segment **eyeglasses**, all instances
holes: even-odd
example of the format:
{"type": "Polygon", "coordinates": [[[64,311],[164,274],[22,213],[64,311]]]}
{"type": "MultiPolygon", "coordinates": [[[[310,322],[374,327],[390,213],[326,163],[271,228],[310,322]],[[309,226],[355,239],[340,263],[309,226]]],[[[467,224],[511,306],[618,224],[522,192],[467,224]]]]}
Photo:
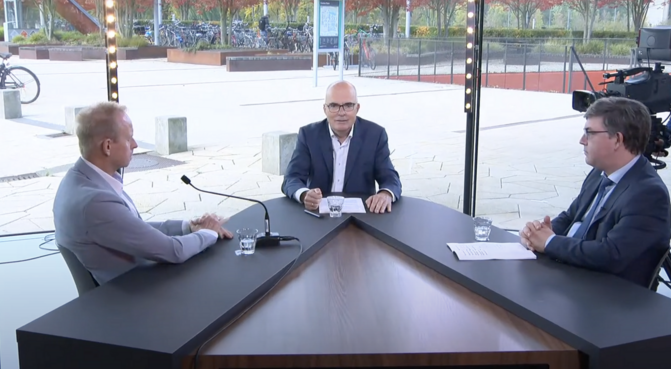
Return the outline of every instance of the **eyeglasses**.
{"type": "Polygon", "coordinates": [[[587,128],[585,128],[584,131],[584,135],[587,137],[589,137],[595,134],[602,133],[609,133],[609,131],[605,130],[596,131],[592,130],[590,130],[587,128]]]}
{"type": "Polygon", "coordinates": [[[357,105],[357,103],[347,103],[343,104],[331,103],[327,105],[325,105],[329,110],[331,112],[339,112],[341,107],[345,112],[349,112],[353,110],[357,105]]]}

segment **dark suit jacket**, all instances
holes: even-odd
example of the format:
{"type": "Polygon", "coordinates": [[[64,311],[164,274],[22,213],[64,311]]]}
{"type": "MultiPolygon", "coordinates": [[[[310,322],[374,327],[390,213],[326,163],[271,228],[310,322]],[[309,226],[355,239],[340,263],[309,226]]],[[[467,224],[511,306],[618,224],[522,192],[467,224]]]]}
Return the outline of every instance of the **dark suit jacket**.
{"type": "MultiPolygon", "coordinates": [[[[397,201],[401,196],[401,185],[399,176],[391,161],[386,130],[379,125],[358,117],[353,129],[353,135],[350,141],[344,180],[343,192],[352,194],[371,195],[375,194],[375,184],[376,180],[380,189],[384,188],[392,191],[397,201]]],[[[333,167],[334,163],[333,148],[328,122],[325,118],[323,121],[310,124],[300,128],[295,149],[288,165],[282,186],[282,193],[291,198],[298,189],[305,188],[319,188],[324,195],[331,192],[333,177],[333,167]]]]}
{"type": "Polygon", "coordinates": [[[603,207],[596,215],[583,240],[566,236],[573,223],[583,217],[596,195],[601,177],[602,171],[594,169],[587,176],[579,194],[567,210],[558,215],[552,222],[553,231],[556,235],[546,247],[545,252],[548,256],[570,264],[616,275],[647,288],[658,263],[668,248],[671,237],[671,224],[670,201],[667,187],[645,157],[641,156],[614,188],[603,207]]]}

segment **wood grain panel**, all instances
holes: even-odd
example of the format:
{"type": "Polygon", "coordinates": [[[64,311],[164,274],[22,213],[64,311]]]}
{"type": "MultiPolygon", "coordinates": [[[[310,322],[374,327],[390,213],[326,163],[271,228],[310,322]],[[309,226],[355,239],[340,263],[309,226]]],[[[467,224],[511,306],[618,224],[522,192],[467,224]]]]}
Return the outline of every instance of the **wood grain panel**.
{"type": "MultiPolygon", "coordinates": [[[[578,351],[410,258],[353,226],[349,226],[321,250],[282,281],[262,300],[236,322],[202,348],[198,361],[198,368],[247,367],[301,367],[465,365],[547,364],[550,369],[575,369],[584,366],[584,357],[578,351]]],[[[193,355],[184,359],[184,367],[193,368],[193,355]]]]}

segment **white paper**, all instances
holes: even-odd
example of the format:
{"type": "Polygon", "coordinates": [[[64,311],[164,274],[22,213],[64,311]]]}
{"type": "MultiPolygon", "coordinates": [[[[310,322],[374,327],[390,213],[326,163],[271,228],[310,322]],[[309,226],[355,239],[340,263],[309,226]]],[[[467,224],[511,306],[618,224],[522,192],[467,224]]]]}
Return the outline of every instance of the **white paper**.
{"type": "Polygon", "coordinates": [[[483,242],[478,242],[474,243],[448,243],[448,247],[455,253],[460,260],[517,260],[536,259],[537,257],[535,253],[519,243],[505,243],[483,242]]]}
{"type": "MultiPolygon", "coordinates": [[[[362,200],[359,198],[345,198],[341,212],[344,213],[366,213],[365,207],[362,200]]],[[[326,198],[322,198],[319,208],[319,212],[322,214],[326,214],[330,213],[328,203],[326,198]]]]}

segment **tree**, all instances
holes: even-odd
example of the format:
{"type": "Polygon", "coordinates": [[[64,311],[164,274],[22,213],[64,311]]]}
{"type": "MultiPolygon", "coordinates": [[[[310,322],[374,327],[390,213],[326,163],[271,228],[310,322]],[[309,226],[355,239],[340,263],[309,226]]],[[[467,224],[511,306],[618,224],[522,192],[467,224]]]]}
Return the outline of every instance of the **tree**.
{"type": "Polygon", "coordinates": [[[590,40],[597,12],[600,8],[619,0],[566,0],[563,2],[573,9],[577,11],[582,15],[584,21],[583,36],[583,43],[586,43],[590,40]]]}
{"type": "Polygon", "coordinates": [[[123,37],[130,38],[133,36],[133,28],[134,18],[137,13],[145,12],[148,8],[153,7],[153,0],[117,0],[116,16],[117,20],[118,30],[123,37]]]}
{"type": "Polygon", "coordinates": [[[296,17],[299,5],[300,5],[301,0],[274,0],[273,2],[279,3],[284,11],[287,22],[288,23],[292,22],[296,22],[296,17]]]}
{"type": "Polygon", "coordinates": [[[54,22],[56,15],[56,2],[59,0],[33,0],[35,5],[39,10],[40,14],[43,18],[45,23],[45,27],[44,29],[47,40],[52,40],[53,34],[53,30],[54,22]]]}
{"type": "Polygon", "coordinates": [[[346,0],[346,14],[354,14],[354,23],[357,24],[359,23],[359,17],[367,15],[371,10],[371,0],[346,0]]]}
{"type": "Polygon", "coordinates": [[[629,32],[631,29],[631,23],[633,23],[634,31],[638,31],[642,26],[647,14],[649,7],[653,0],[618,0],[611,3],[611,7],[625,7],[627,11],[627,31],[629,32]]]}
{"type": "Polygon", "coordinates": [[[240,9],[253,5],[255,5],[259,2],[256,0],[202,0],[198,2],[198,6],[203,10],[208,11],[215,9],[220,13],[220,40],[221,44],[230,44],[230,33],[227,38],[228,23],[229,15],[232,20],[240,9]]]}
{"type": "Polygon", "coordinates": [[[454,16],[457,5],[461,3],[459,0],[429,0],[427,6],[431,11],[435,12],[437,29],[438,36],[445,35],[447,38],[448,34],[447,30],[454,16]]]}
{"type": "MultiPolygon", "coordinates": [[[[379,9],[383,20],[383,29],[385,41],[396,36],[396,32],[398,27],[399,15],[401,9],[406,10],[407,5],[406,0],[367,0],[370,9],[377,8],[379,9]]],[[[409,11],[426,4],[427,0],[411,0],[409,11]]]]}
{"type": "MultiPolygon", "coordinates": [[[[194,4],[194,0],[164,0],[169,4],[173,6],[179,12],[181,20],[189,20],[190,14],[194,4]]],[[[198,3],[200,2],[195,2],[198,3]]]]}
{"type": "Polygon", "coordinates": [[[505,6],[515,15],[517,22],[517,28],[529,29],[534,15],[538,10],[543,11],[547,10],[558,4],[560,0],[496,0],[496,2],[505,6]]]}

